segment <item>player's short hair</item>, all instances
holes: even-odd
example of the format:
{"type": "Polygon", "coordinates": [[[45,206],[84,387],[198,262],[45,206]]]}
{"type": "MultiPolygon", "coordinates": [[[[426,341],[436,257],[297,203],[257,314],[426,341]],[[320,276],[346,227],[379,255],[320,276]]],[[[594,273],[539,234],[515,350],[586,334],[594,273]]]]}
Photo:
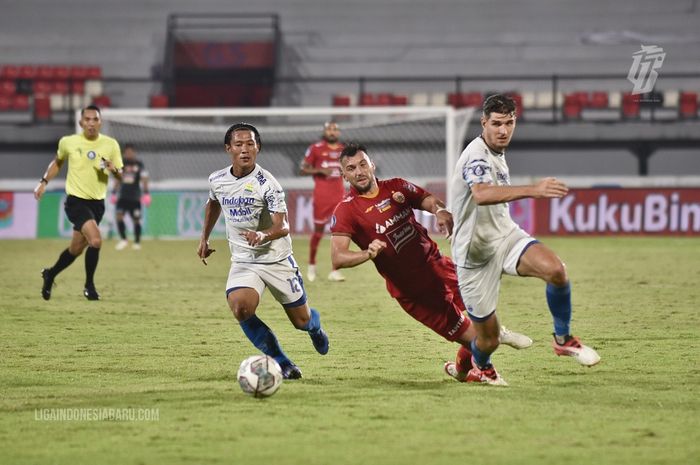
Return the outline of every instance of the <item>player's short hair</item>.
{"type": "Polygon", "coordinates": [[[355,155],[361,151],[367,153],[367,148],[363,144],[355,142],[350,142],[345,146],[340,155],[340,161],[345,157],[351,157],[355,155]]]}
{"type": "Polygon", "coordinates": [[[89,110],[93,110],[96,111],[101,117],[101,111],[99,107],[95,105],[90,105],[81,109],[81,117],[84,116],[85,111],[89,110]]]}
{"type": "Polygon", "coordinates": [[[135,147],[133,143],[128,143],[124,144],[124,150],[129,150],[127,149],[135,150],[135,147]]]}
{"type": "Polygon", "coordinates": [[[253,132],[256,143],[259,151],[262,145],[261,138],[259,132],[256,127],[250,124],[241,122],[232,125],[226,132],[224,142],[226,146],[231,144],[232,135],[235,131],[242,130],[249,130],[253,132]]]}
{"type": "Polygon", "coordinates": [[[516,102],[510,97],[503,94],[492,94],[483,102],[483,116],[487,119],[490,117],[491,113],[514,114],[516,110],[516,102]]]}

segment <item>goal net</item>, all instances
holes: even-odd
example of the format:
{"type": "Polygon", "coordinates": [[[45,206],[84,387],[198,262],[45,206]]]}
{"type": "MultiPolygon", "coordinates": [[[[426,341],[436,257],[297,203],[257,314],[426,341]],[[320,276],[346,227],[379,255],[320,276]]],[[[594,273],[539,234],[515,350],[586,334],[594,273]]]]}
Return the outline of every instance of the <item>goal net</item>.
{"type": "Polygon", "coordinates": [[[209,174],[230,164],[230,157],[224,150],[224,134],[231,124],[245,122],[255,125],[260,131],[263,146],[256,162],[277,177],[287,193],[292,232],[305,233],[311,230],[311,193],[313,182],[310,176],[299,176],[299,167],[308,146],[321,138],[324,122],[331,120],[338,122],[343,142],[355,141],[366,145],[376,165],[378,178],[402,177],[425,187],[444,199],[446,195],[447,178],[462,148],[474,109],[456,110],[450,107],[379,107],[333,108],[196,109],[105,109],[102,113],[103,124],[102,132],[116,138],[122,146],[127,143],[133,144],[139,159],[143,161],[149,173],[154,197],[154,204],[147,212],[145,235],[154,236],[196,236],[201,228],[202,205],[206,200],[209,174]],[[178,224],[171,224],[175,217],[178,224]]]}

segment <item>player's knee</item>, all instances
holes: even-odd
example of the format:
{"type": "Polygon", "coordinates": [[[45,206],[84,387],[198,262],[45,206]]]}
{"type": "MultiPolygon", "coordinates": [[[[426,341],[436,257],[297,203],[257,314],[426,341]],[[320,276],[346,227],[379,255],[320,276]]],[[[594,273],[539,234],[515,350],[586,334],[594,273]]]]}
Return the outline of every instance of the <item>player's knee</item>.
{"type": "Polygon", "coordinates": [[[296,329],[303,330],[307,328],[310,321],[310,315],[299,315],[292,318],[291,317],[291,321],[293,325],[296,329]]]}
{"type": "Polygon", "coordinates": [[[99,249],[100,249],[102,244],[102,240],[101,237],[96,237],[88,239],[88,246],[92,248],[99,249]]]}
{"type": "Polygon", "coordinates": [[[497,337],[490,336],[487,336],[479,339],[478,345],[480,349],[488,353],[493,353],[498,347],[500,343],[498,335],[497,337]]]}
{"type": "Polygon", "coordinates": [[[230,303],[230,307],[233,314],[237,321],[241,322],[250,318],[255,314],[255,310],[250,307],[246,305],[241,305],[235,302],[234,303],[230,303]]]}
{"type": "Polygon", "coordinates": [[[552,284],[558,287],[562,287],[568,282],[568,278],[565,265],[561,261],[557,260],[557,262],[553,265],[549,271],[547,281],[552,284]]]}

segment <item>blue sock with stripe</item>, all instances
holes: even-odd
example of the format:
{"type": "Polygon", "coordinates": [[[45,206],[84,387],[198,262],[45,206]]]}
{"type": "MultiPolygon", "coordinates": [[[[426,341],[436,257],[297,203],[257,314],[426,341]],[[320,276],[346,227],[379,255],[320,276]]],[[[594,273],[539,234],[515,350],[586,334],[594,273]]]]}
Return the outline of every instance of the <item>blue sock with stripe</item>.
{"type": "Polygon", "coordinates": [[[546,287],[546,295],[548,306],[553,318],[554,330],[555,335],[560,336],[564,336],[570,334],[570,325],[572,312],[571,297],[571,289],[569,282],[564,287],[557,287],[548,283],[546,287]]]}
{"type": "Polygon", "coordinates": [[[485,367],[490,364],[490,354],[484,352],[479,349],[476,344],[476,338],[471,341],[470,345],[473,359],[477,366],[481,368],[485,367]]]}
{"type": "Polygon", "coordinates": [[[301,328],[301,330],[306,331],[310,333],[317,333],[321,328],[320,319],[320,315],[316,309],[312,308],[311,307],[310,312],[311,316],[308,323],[305,327],[301,328]]]}
{"type": "Polygon", "coordinates": [[[275,359],[282,366],[292,363],[282,350],[276,337],[270,328],[261,320],[255,314],[252,317],[239,323],[244,333],[253,344],[257,348],[265,354],[275,359]]]}

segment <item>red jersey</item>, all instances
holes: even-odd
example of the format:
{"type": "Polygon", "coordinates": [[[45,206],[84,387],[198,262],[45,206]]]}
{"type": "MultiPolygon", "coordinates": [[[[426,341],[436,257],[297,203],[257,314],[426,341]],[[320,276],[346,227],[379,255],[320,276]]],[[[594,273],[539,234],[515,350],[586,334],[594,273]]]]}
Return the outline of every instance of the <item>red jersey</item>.
{"type": "Polygon", "coordinates": [[[375,238],[384,241],[388,246],[373,260],[378,272],[385,278],[389,292],[394,298],[416,296],[445,287],[443,273],[440,269],[441,255],[437,245],[429,236],[427,231],[415,218],[413,208],[419,209],[422,200],[430,194],[420,187],[400,178],[387,180],[378,180],[379,192],[375,197],[369,198],[358,195],[354,189],[336,208],[331,223],[331,233],[338,235],[346,235],[364,251],[375,238]]]}
{"type": "Polygon", "coordinates": [[[320,174],[314,174],[313,177],[315,182],[314,193],[314,198],[317,199],[327,200],[334,205],[340,201],[344,194],[345,190],[341,173],[340,155],[345,145],[338,143],[337,148],[331,148],[324,139],[310,146],[307,150],[303,161],[314,168],[333,168],[332,174],[328,176],[320,174]]]}

